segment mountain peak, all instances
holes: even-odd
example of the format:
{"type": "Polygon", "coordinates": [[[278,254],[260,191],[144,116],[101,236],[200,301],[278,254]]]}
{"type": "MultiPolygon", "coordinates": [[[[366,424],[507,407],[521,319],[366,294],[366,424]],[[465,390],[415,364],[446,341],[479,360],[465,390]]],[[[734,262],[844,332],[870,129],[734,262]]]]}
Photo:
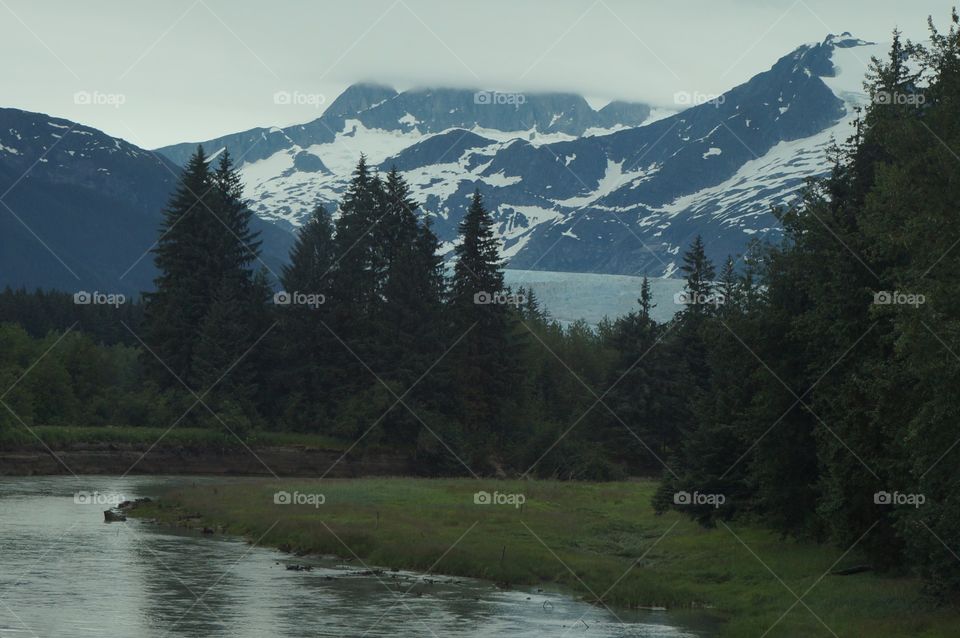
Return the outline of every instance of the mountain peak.
{"type": "Polygon", "coordinates": [[[339,95],[329,106],[323,115],[336,116],[354,115],[366,110],[398,95],[396,89],[386,85],[368,82],[353,83],[339,95]]]}

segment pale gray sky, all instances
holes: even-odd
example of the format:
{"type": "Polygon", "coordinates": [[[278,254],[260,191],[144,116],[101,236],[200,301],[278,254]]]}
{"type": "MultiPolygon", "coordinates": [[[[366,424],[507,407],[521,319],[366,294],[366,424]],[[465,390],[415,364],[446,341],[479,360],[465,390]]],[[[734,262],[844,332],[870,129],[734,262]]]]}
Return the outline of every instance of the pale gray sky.
{"type": "Polygon", "coordinates": [[[150,148],[176,142],[200,140],[257,126],[294,124],[312,120],[349,84],[363,79],[397,86],[461,86],[491,90],[568,90],[586,95],[594,104],[620,98],[667,106],[676,91],[718,94],[770,67],[776,59],[800,45],[846,30],[866,40],[887,41],[894,25],[912,39],[925,39],[927,14],[945,29],[953,0],[660,0],[318,0],[166,0],[162,1],[114,0],[66,1],[0,0],[0,104],[69,118],[150,148]],[[275,104],[277,91],[290,91],[298,104],[275,104]]]}

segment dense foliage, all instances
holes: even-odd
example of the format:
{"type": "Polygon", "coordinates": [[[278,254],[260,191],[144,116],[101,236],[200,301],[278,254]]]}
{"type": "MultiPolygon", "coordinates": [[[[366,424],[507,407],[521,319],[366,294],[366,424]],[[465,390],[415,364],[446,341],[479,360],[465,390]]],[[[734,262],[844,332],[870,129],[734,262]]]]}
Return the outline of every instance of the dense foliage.
{"type": "Polygon", "coordinates": [[[677,328],[688,342],[682,349],[707,364],[692,370],[699,379],[690,385],[693,414],[661,492],[660,507],[672,506],[674,493],[723,494],[721,507],[702,498],[678,504],[706,523],[748,512],[787,533],[829,540],[867,554],[876,568],[911,568],[925,575],[934,592],[960,589],[960,567],[955,552],[960,543],[960,478],[957,474],[959,433],[957,389],[960,385],[960,300],[957,203],[960,193],[960,21],[954,13],[949,33],[941,34],[932,25],[930,46],[903,43],[897,33],[888,60],[875,60],[868,88],[873,101],[860,118],[851,139],[833,151],[835,166],[829,178],[809,186],[798,206],[778,213],[786,235],[784,243],[747,256],[752,265],[704,322],[685,310],[677,328]]]}

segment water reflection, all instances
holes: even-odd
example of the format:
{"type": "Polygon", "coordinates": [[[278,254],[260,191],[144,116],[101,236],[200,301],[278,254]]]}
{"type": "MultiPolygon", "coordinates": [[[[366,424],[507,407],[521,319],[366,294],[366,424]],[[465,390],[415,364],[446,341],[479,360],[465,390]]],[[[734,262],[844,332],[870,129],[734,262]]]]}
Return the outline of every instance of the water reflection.
{"type": "Polygon", "coordinates": [[[193,532],[166,529],[135,520],[104,525],[102,499],[150,495],[166,485],[215,479],[136,477],[19,477],[0,479],[0,637],[31,636],[121,638],[224,637],[235,638],[341,636],[497,636],[681,637],[695,635],[670,626],[665,613],[616,613],[623,622],[609,612],[553,592],[499,591],[488,583],[466,579],[421,576],[405,572],[365,575],[332,559],[295,560],[313,565],[311,571],[290,571],[285,568],[291,557],[237,540],[203,537],[193,532]],[[78,491],[97,494],[75,500],[78,491]]]}

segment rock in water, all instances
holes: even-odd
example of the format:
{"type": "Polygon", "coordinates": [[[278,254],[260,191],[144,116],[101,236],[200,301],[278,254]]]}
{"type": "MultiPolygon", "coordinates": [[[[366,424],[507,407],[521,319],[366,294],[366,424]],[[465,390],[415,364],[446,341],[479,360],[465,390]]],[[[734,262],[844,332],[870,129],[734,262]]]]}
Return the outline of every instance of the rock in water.
{"type": "Polygon", "coordinates": [[[104,510],[104,520],[106,523],[117,522],[124,522],[128,519],[124,514],[111,510],[104,510]]]}

